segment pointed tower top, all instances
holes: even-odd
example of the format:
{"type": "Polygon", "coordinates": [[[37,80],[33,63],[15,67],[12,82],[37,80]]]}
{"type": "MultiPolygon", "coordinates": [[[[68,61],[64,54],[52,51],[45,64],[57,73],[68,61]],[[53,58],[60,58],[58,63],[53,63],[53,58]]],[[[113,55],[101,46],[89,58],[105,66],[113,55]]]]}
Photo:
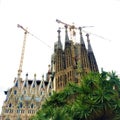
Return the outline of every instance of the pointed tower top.
{"type": "Polygon", "coordinates": [[[82,35],[82,27],[77,28],[80,30],[80,34],[82,35]]]}
{"type": "Polygon", "coordinates": [[[48,74],[51,73],[51,67],[49,63],[48,68],[48,74]]]}
{"type": "Polygon", "coordinates": [[[28,73],[26,73],[26,80],[28,80],[28,73]]]}
{"type": "Polygon", "coordinates": [[[89,34],[87,32],[86,36],[87,36],[88,48],[88,52],[92,52],[93,51],[90,43],[89,34]]]}
{"type": "Polygon", "coordinates": [[[34,79],[36,79],[36,72],[34,75],[34,79]]]}
{"type": "Polygon", "coordinates": [[[58,49],[62,49],[62,46],[60,34],[61,31],[60,28],[57,30],[58,34],[58,49]]]}
{"type": "Polygon", "coordinates": [[[82,32],[82,27],[79,27],[80,33],[80,44],[84,44],[83,45],[85,44],[83,39],[82,32]]]}
{"type": "Polygon", "coordinates": [[[44,75],[42,75],[42,81],[44,81],[44,75]]]}
{"type": "Polygon", "coordinates": [[[66,24],[65,26],[65,43],[68,43],[69,42],[68,31],[67,30],[68,26],[66,24]]]}
{"type": "Polygon", "coordinates": [[[26,73],[26,76],[28,76],[28,73],[26,73]]]}

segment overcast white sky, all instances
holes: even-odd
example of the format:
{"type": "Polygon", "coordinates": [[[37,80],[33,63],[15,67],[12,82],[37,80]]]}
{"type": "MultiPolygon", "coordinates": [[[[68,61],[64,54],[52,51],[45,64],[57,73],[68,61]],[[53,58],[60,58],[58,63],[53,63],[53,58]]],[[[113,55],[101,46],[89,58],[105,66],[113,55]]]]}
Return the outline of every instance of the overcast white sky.
{"type": "MultiPolygon", "coordinates": [[[[100,37],[90,34],[91,43],[95,54],[99,69],[104,68],[104,70],[109,71],[113,70],[120,74],[120,53],[119,55],[120,47],[120,0],[0,0],[0,59],[0,110],[5,99],[5,95],[3,93],[4,90],[6,90],[12,86],[14,78],[17,77],[17,72],[19,65],[21,53],[23,38],[23,30],[17,28],[17,24],[20,24],[26,28],[27,26],[29,31],[40,38],[40,41],[29,35],[28,34],[27,40],[24,60],[23,67],[23,71],[22,75],[24,80],[26,72],[30,73],[29,74],[29,78],[33,79],[34,73],[37,73],[37,79],[41,79],[42,74],[46,74],[48,68],[48,64],[50,64],[50,58],[53,51],[53,47],[54,43],[57,39],[57,29],[59,25],[55,20],[58,19],[67,23],[71,24],[74,22],[77,27],[84,25],[87,26],[87,25],[94,26],[93,28],[86,28],[85,30],[94,34],[100,35],[106,39],[101,39],[100,37]],[[51,48],[41,42],[42,41],[48,44],[51,48]]],[[[64,41],[64,36],[61,36],[63,43],[64,41]]],[[[63,29],[61,33],[64,33],[63,29]]],[[[86,40],[86,36],[84,39],[86,40]]]]}

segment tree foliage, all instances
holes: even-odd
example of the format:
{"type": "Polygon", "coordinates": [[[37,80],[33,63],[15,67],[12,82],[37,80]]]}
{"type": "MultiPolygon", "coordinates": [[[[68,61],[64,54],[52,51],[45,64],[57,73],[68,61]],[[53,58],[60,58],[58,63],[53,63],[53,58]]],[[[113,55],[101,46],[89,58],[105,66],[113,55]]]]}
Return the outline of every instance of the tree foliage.
{"type": "Polygon", "coordinates": [[[42,109],[38,111],[36,115],[31,118],[31,120],[48,120],[46,119],[53,120],[120,120],[120,114],[119,116],[120,106],[120,80],[116,73],[112,71],[113,72],[107,72],[103,71],[100,73],[88,73],[90,74],[84,76],[82,79],[80,84],[77,84],[69,83],[64,90],[58,93],[54,92],[54,94],[49,98],[46,101],[42,107],[42,109]]]}

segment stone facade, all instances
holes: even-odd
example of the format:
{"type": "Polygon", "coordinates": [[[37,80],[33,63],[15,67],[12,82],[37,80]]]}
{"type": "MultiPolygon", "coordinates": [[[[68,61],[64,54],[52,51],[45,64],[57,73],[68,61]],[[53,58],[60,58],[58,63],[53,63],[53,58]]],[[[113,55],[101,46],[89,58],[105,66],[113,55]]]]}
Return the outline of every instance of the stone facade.
{"type": "Polygon", "coordinates": [[[49,76],[49,72],[47,75],[47,81],[46,79],[45,81],[43,76],[41,80],[37,80],[36,77],[36,75],[34,75],[34,79],[32,80],[28,79],[28,74],[26,74],[26,78],[23,82],[22,78],[19,78],[15,79],[14,86],[5,92],[6,96],[6,100],[4,102],[2,109],[1,118],[0,120],[27,120],[39,110],[37,109],[41,109],[41,105],[47,97],[48,97],[52,94],[53,90],[52,79],[53,81],[52,77],[49,76]]]}

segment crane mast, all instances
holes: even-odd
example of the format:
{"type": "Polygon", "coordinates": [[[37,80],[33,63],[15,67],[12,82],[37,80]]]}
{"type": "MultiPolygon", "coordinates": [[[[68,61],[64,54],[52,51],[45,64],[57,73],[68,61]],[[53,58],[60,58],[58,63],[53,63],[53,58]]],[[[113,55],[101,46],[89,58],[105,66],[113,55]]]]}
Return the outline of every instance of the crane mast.
{"type": "Polygon", "coordinates": [[[51,48],[50,46],[43,41],[41,40],[36,36],[27,30],[27,27],[26,29],[22,26],[19,24],[17,24],[17,27],[22,29],[24,32],[24,37],[22,49],[20,62],[18,72],[18,77],[20,78],[22,71],[23,62],[24,58],[25,49],[26,41],[27,34],[29,34],[33,37],[39,40],[44,44],[51,48]]]}
{"type": "Polygon", "coordinates": [[[26,37],[29,32],[26,30],[28,29],[26,29],[22,26],[18,24],[17,27],[22,29],[24,32],[24,37],[22,49],[20,62],[18,71],[18,75],[20,78],[22,71],[23,62],[25,50],[26,41],[26,37]]]}

